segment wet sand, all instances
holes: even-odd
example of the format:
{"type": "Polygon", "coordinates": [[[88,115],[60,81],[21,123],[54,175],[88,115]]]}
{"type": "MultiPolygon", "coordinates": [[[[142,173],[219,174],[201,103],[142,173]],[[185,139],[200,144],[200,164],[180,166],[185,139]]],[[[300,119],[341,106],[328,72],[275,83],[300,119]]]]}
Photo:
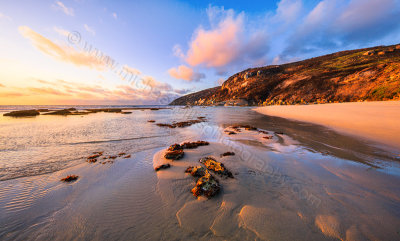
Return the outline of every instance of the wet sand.
{"type": "Polygon", "coordinates": [[[256,108],[255,111],[267,115],[280,117],[323,125],[330,127],[347,134],[355,135],[373,140],[398,148],[400,147],[400,127],[399,123],[400,117],[400,101],[383,101],[379,102],[359,102],[331,104],[282,106],[271,106],[256,108]]]}
{"type": "Polygon", "coordinates": [[[7,240],[395,240],[399,239],[400,215],[400,169],[397,154],[386,152],[361,139],[340,134],[321,126],[300,123],[259,114],[247,108],[195,108],[189,110],[177,108],[157,113],[143,113],[143,118],[132,116],[114,118],[132,118],[133,123],[143,123],[151,136],[159,132],[165,135],[146,144],[122,140],[112,148],[113,152],[119,153],[118,148],[125,147],[133,157],[117,159],[112,164],[84,163],[52,173],[0,181],[0,240],[7,240]],[[225,165],[234,175],[234,180],[217,177],[222,187],[218,195],[210,199],[194,197],[190,191],[195,183],[195,178],[183,172],[188,165],[201,165],[198,161],[203,156],[212,156],[225,165]],[[163,152],[172,144],[198,140],[210,141],[210,145],[187,150],[183,159],[169,162],[163,158],[163,152]],[[165,121],[165,116],[172,116],[177,122],[199,116],[206,116],[208,121],[184,128],[162,128],[146,122],[150,119],[165,121]],[[231,136],[225,132],[233,124],[249,124],[263,129],[266,133],[243,130],[231,136]],[[79,175],[79,180],[71,183],[60,182],[61,178],[71,174],[79,175]],[[171,163],[171,168],[155,172],[153,168],[161,163],[171,163]],[[234,156],[219,157],[223,153],[229,151],[235,152],[234,156]],[[267,135],[273,137],[269,139],[262,138],[267,135]]]}
{"type": "MultiPolygon", "coordinates": [[[[363,165],[349,164],[328,156],[324,157],[298,147],[296,141],[285,135],[272,132],[266,134],[242,129],[238,134],[228,136],[224,134],[221,138],[222,143],[215,143],[193,150],[185,150],[185,157],[177,162],[164,159],[165,150],[161,150],[154,157],[153,166],[169,163],[173,166],[169,169],[157,172],[157,189],[168,212],[175,212],[180,228],[201,235],[197,238],[204,237],[237,240],[388,240],[399,237],[396,230],[400,222],[399,215],[400,189],[393,183],[389,184],[385,174],[374,171],[363,165]],[[198,159],[209,155],[223,163],[234,175],[235,179],[224,179],[215,174],[222,186],[222,191],[218,196],[208,200],[204,197],[196,198],[191,195],[190,190],[195,182],[194,178],[184,173],[185,167],[200,165],[198,159]],[[219,157],[226,151],[235,151],[235,156],[219,157]],[[270,139],[262,138],[269,135],[270,139]]],[[[391,181],[398,182],[400,177],[390,177],[391,181]]]]}

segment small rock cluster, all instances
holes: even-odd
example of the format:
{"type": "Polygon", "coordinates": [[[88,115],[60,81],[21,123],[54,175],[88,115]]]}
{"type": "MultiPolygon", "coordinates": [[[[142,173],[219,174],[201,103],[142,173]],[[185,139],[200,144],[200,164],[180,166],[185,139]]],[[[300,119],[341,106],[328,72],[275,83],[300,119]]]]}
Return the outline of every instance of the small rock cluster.
{"type": "Polygon", "coordinates": [[[198,178],[195,187],[192,188],[191,191],[195,197],[201,196],[202,195],[208,198],[210,198],[214,196],[220,191],[221,187],[218,181],[209,171],[212,171],[217,174],[223,177],[228,177],[233,178],[232,173],[225,168],[223,164],[217,161],[211,157],[205,157],[198,160],[206,167],[198,166],[194,167],[190,165],[185,171],[185,173],[188,173],[194,177],[198,178]]]}
{"type": "Polygon", "coordinates": [[[102,164],[110,163],[114,163],[114,160],[118,158],[118,157],[122,157],[126,159],[129,158],[131,158],[131,155],[127,154],[123,152],[122,152],[117,155],[115,155],[103,156],[103,153],[104,152],[94,152],[92,156],[87,157],[87,162],[92,163],[96,163],[100,157],[104,157],[102,159],[106,161],[104,161],[98,162],[102,164]]]}
{"type": "Polygon", "coordinates": [[[66,177],[61,179],[61,181],[66,182],[70,182],[75,181],[80,177],[76,175],[69,175],[66,177]]]}
{"type": "Polygon", "coordinates": [[[182,158],[183,158],[184,154],[183,150],[186,149],[193,149],[198,147],[201,146],[209,145],[209,143],[205,141],[198,141],[194,142],[186,142],[182,144],[174,144],[169,147],[164,157],[167,159],[174,160],[178,160],[182,158]]]}

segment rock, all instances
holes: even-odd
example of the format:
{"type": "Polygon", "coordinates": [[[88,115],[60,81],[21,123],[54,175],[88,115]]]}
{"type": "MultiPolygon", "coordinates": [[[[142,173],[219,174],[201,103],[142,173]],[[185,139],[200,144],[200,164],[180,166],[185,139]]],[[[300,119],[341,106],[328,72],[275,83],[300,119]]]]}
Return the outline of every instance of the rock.
{"type": "Polygon", "coordinates": [[[44,115],[68,115],[72,114],[72,112],[66,109],[62,110],[60,110],[47,113],[43,114],[44,115]]]}
{"type": "Polygon", "coordinates": [[[169,124],[159,123],[155,124],[160,127],[163,127],[176,128],[176,126],[169,124]]]}
{"type": "Polygon", "coordinates": [[[262,138],[267,139],[272,139],[274,137],[270,136],[265,136],[262,138]]]}
{"type": "Polygon", "coordinates": [[[157,121],[154,120],[149,120],[146,122],[153,123],[157,121]]]}
{"type": "Polygon", "coordinates": [[[371,56],[375,54],[375,51],[373,50],[369,51],[368,51],[363,54],[365,56],[371,56]]]}
{"type": "Polygon", "coordinates": [[[284,135],[284,133],[282,132],[275,132],[276,135],[284,135]]]}
{"type": "Polygon", "coordinates": [[[157,173],[159,170],[166,169],[170,168],[172,166],[169,164],[164,164],[160,165],[154,168],[154,169],[157,173]]]}
{"type": "Polygon", "coordinates": [[[132,114],[132,112],[121,112],[121,114],[132,114]]]}
{"type": "Polygon", "coordinates": [[[95,153],[95,154],[88,157],[87,159],[95,159],[100,157],[101,155],[102,157],[102,152],[99,152],[95,153]]]}
{"type": "Polygon", "coordinates": [[[161,127],[176,128],[176,127],[181,128],[193,125],[199,123],[204,122],[204,120],[187,120],[189,121],[178,122],[170,124],[158,123],[156,125],[161,127]]]}
{"type": "Polygon", "coordinates": [[[118,157],[116,156],[110,156],[107,158],[112,159],[116,159],[118,157]]]}
{"type": "Polygon", "coordinates": [[[400,50],[400,45],[396,45],[395,48],[395,49],[400,50]]]}
{"type": "Polygon", "coordinates": [[[204,167],[198,166],[197,167],[189,166],[185,171],[185,173],[190,173],[192,176],[197,177],[201,177],[205,175],[207,171],[204,167]]]}
{"type": "Polygon", "coordinates": [[[198,116],[200,117],[196,117],[201,120],[207,118],[203,116],[198,116]]]}
{"type": "Polygon", "coordinates": [[[45,109],[39,109],[36,111],[43,112],[49,112],[51,110],[45,109]]]}
{"type": "Polygon", "coordinates": [[[233,178],[233,177],[232,173],[225,168],[223,163],[216,161],[214,158],[210,157],[204,157],[199,160],[199,162],[205,165],[208,170],[211,170],[218,174],[222,176],[233,178]]]}
{"type": "Polygon", "coordinates": [[[164,157],[167,159],[175,160],[179,160],[179,159],[183,158],[184,154],[183,150],[176,150],[174,151],[168,151],[166,152],[164,157]]]}
{"type": "Polygon", "coordinates": [[[197,197],[201,195],[203,195],[208,198],[210,198],[214,196],[220,191],[220,187],[219,183],[210,173],[206,172],[206,174],[198,179],[196,183],[196,185],[191,191],[195,197],[197,197]]]}
{"type": "Polygon", "coordinates": [[[386,51],[382,51],[378,52],[378,55],[381,56],[386,54],[386,51]]]}
{"type": "Polygon", "coordinates": [[[262,130],[258,130],[259,133],[265,134],[269,134],[269,132],[267,131],[262,130]]]}
{"type": "Polygon", "coordinates": [[[97,162],[97,158],[93,158],[91,159],[87,159],[87,162],[92,163],[96,163],[97,162]]]}
{"type": "Polygon", "coordinates": [[[249,104],[247,100],[243,99],[231,99],[225,102],[227,103],[223,104],[226,106],[248,106],[249,104]]]}
{"type": "Polygon", "coordinates": [[[122,152],[123,153],[119,153],[118,156],[120,157],[126,155],[126,153],[122,152]]]}
{"type": "Polygon", "coordinates": [[[40,112],[36,110],[22,110],[20,111],[14,111],[7,113],[6,112],[3,116],[19,117],[23,117],[34,116],[40,115],[40,112]]]}
{"type": "Polygon", "coordinates": [[[66,177],[61,179],[61,181],[66,182],[70,182],[75,181],[80,177],[76,175],[70,175],[66,177]]]}
{"type": "Polygon", "coordinates": [[[126,155],[124,158],[126,159],[131,158],[131,155],[126,155]]]}
{"type": "Polygon", "coordinates": [[[170,151],[183,150],[183,147],[181,145],[177,144],[175,144],[171,145],[168,149],[168,151],[170,151]]]}
{"type": "Polygon", "coordinates": [[[200,146],[210,145],[209,144],[209,142],[203,141],[198,141],[196,142],[186,142],[181,145],[182,148],[185,149],[194,149],[200,146]]]}
{"type": "Polygon", "coordinates": [[[221,153],[221,157],[228,156],[232,156],[236,154],[233,152],[226,152],[222,154],[221,153]]]}

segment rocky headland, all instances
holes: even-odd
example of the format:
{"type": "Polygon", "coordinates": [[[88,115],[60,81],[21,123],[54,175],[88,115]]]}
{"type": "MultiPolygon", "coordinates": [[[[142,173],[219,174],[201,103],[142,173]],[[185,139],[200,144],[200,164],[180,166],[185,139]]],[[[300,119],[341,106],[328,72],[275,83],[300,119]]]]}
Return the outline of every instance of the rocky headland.
{"type": "Polygon", "coordinates": [[[234,105],[238,106],[255,105],[282,105],[320,103],[396,100],[400,99],[400,44],[391,46],[383,46],[339,52],[327,55],[292,63],[247,69],[231,76],[220,86],[183,96],[173,101],[169,105],[234,105]]]}

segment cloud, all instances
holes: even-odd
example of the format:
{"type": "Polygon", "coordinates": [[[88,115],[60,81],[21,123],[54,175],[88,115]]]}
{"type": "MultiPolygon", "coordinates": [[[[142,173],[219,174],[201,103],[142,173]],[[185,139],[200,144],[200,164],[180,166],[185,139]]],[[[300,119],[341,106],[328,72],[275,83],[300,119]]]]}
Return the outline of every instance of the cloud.
{"type": "Polygon", "coordinates": [[[86,24],[84,24],[84,26],[85,30],[93,35],[97,34],[96,33],[95,30],[91,28],[86,24]]]}
{"type": "Polygon", "coordinates": [[[130,67],[126,65],[124,65],[123,68],[123,70],[130,73],[134,75],[140,75],[142,74],[140,70],[130,67]]]}
{"type": "Polygon", "coordinates": [[[53,30],[59,34],[60,35],[64,37],[68,37],[70,34],[70,32],[64,29],[54,26],[53,29],[53,30]]]}
{"type": "Polygon", "coordinates": [[[71,47],[58,45],[50,40],[37,33],[28,27],[26,26],[21,26],[18,28],[22,36],[30,40],[33,46],[35,47],[43,53],[57,60],[65,62],[74,64],[74,65],[87,67],[99,70],[104,70],[107,63],[101,59],[86,52],[78,51],[71,47]]]}
{"type": "Polygon", "coordinates": [[[286,24],[289,24],[294,22],[297,21],[301,13],[302,7],[303,9],[303,4],[301,0],[282,0],[277,4],[276,14],[270,19],[275,22],[280,22],[280,21],[286,24]]]}
{"type": "Polygon", "coordinates": [[[48,88],[50,87],[44,88],[30,87],[26,89],[35,94],[46,94],[60,96],[71,96],[71,94],[63,92],[64,91],[57,90],[53,88],[48,88]]]}
{"type": "Polygon", "coordinates": [[[145,76],[142,80],[142,84],[146,86],[150,87],[151,90],[160,91],[171,91],[173,90],[172,86],[166,83],[163,83],[156,80],[153,77],[149,76],[145,76]]]}
{"type": "Polygon", "coordinates": [[[17,92],[0,92],[1,93],[0,96],[0,97],[4,98],[13,97],[21,97],[26,96],[23,93],[17,92]]]}
{"type": "Polygon", "coordinates": [[[116,19],[118,18],[117,14],[114,12],[113,11],[112,16],[115,20],[116,19]]]}
{"type": "MultiPolygon", "coordinates": [[[[266,55],[269,49],[268,42],[269,38],[265,29],[253,27],[253,22],[246,22],[246,17],[244,13],[237,14],[232,10],[226,10],[222,7],[210,7],[207,10],[210,26],[208,29],[200,25],[194,32],[191,40],[188,44],[188,49],[185,54],[180,45],[175,45],[173,49],[174,55],[178,57],[192,67],[197,66],[215,70],[217,74],[224,73],[233,69],[237,70],[237,67],[260,65],[266,63],[266,55]]],[[[181,67],[169,69],[170,76],[186,80],[204,78],[203,74],[197,75],[193,74],[191,78],[190,71],[181,67]]]]}
{"type": "Polygon", "coordinates": [[[8,16],[2,13],[0,13],[0,20],[3,19],[10,21],[12,21],[11,17],[8,16]]]}
{"type": "Polygon", "coordinates": [[[0,83],[0,87],[4,87],[6,86],[0,83]]]}
{"type": "Polygon", "coordinates": [[[386,36],[399,30],[399,25],[397,24],[400,20],[400,5],[398,0],[371,0],[367,1],[361,0],[342,1],[338,0],[325,0],[319,2],[306,16],[294,33],[288,40],[283,55],[289,55],[293,56],[300,55],[304,53],[312,53],[329,49],[331,52],[351,46],[354,48],[359,46],[364,47],[369,44],[380,44],[379,40],[383,39],[386,36]]]}
{"type": "Polygon", "coordinates": [[[56,6],[55,4],[56,9],[58,9],[62,11],[67,15],[72,16],[74,16],[74,10],[73,8],[69,8],[64,5],[65,4],[60,1],[57,1],[55,2],[56,6]]]}
{"type": "Polygon", "coordinates": [[[181,65],[176,68],[172,68],[168,70],[168,74],[169,73],[171,77],[184,80],[191,82],[192,81],[199,81],[204,78],[205,78],[205,74],[201,73],[197,73],[193,71],[193,69],[188,67],[184,65],[181,65]]]}

